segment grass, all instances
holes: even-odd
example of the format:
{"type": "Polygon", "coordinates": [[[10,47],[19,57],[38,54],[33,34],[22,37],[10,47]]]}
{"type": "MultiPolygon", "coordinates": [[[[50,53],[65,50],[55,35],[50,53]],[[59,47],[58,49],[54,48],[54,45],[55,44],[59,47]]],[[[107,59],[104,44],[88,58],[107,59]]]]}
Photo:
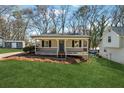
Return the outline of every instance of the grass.
{"type": "Polygon", "coordinates": [[[80,87],[94,87],[92,88],[99,87],[106,87],[104,88],[111,87],[124,87],[124,65],[113,62],[110,61],[102,58],[94,58],[96,57],[92,58],[89,61],[84,63],[67,65],[63,64],[47,63],[36,62],[24,61],[20,61],[8,60],[0,61],[0,87],[49,87],[62,87],[60,88],[67,87],[75,87],[73,88],[80,87]]]}
{"type": "Polygon", "coordinates": [[[18,49],[6,48],[0,48],[0,54],[4,53],[17,52],[21,52],[22,50],[23,49],[18,49]]]}

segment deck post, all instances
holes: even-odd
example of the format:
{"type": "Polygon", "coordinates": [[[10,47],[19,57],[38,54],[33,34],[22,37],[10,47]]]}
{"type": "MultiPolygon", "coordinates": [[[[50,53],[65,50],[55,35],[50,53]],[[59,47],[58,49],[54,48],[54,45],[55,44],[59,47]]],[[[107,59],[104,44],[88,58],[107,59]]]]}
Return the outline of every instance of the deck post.
{"type": "Polygon", "coordinates": [[[35,40],[35,55],[36,53],[36,38],[35,40]]]}
{"type": "Polygon", "coordinates": [[[81,39],[81,50],[82,48],[81,55],[83,59],[83,39],[81,39]]]}
{"type": "Polygon", "coordinates": [[[64,45],[65,49],[65,57],[67,57],[67,54],[66,43],[67,40],[65,38],[64,42],[65,40],[65,47],[64,45]]]}
{"type": "Polygon", "coordinates": [[[40,39],[40,48],[42,48],[42,39],[40,39]]]}
{"type": "Polygon", "coordinates": [[[57,58],[58,58],[59,46],[59,41],[60,40],[56,39],[57,43],[57,58]]]}
{"type": "Polygon", "coordinates": [[[89,50],[89,39],[87,39],[87,60],[89,57],[89,52],[88,54],[89,50]]]}

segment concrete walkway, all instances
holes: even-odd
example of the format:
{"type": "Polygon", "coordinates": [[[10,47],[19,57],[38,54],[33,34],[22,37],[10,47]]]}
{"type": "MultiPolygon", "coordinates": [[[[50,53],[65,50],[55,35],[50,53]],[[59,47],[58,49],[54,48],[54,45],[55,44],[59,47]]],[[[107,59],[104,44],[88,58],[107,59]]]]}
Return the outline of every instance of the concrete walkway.
{"type": "Polygon", "coordinates": [[[19,54],[24,52],[12,52],[10,53],[6,53],[0,54],[0,59],[2,59],[2,58],[14,55],[19,54]]]}

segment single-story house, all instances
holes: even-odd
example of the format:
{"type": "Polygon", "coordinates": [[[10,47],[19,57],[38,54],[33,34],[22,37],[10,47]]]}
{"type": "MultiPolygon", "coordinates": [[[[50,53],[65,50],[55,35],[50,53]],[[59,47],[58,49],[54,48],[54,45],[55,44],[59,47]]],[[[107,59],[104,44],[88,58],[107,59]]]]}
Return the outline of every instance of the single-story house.
{"type": "Polygon", "coordinates": [[[20,49],[25,47],[25,41],[17,40],[5,40],[4,43],[3,47],[8,48],[16,48],[20,49]]]}
{"type": "Polygon", "coordinates": [[[102,40],[100,44],[100,49],[99,54],[103,57],[116,62],[123,63],[124,63],[124,27],[108,27],[103,34],[102,40]]]}
{"type": "Polygon", "coordinates": [[[77,56],[81,56],[85,59],[88,59],[88,52],[89,36],[87,35],[69,35],[53,34],[43,34],[39,36],[32,36],[32,37],[35,42],[35,54],[42,55],[54,55],[58,57],[67,57],[68,55],[77,56]]]}
{"type": "Polygon", "coordinates": [[[19,40],[5,40],[3,36],[0,34],[0,47],[3,48],[19,48],[20,49],[25,47],[25,41],[19,40]]]}

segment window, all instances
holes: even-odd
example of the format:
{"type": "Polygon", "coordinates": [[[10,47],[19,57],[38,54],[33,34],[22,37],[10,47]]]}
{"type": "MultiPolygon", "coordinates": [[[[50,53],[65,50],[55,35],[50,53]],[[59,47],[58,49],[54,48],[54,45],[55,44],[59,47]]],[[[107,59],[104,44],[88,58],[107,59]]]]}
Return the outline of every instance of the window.
{"type": "Polygon", "coordinates": [[[7,48],[11,48],[12,44],[11,42],[5,42],[5,47],[7,48]]]}
{"type": "Polygon", "coordinates": [[[42,40],[42,47],[51,47],[51,40],[42,40]]]}
{"type": "Polygon", "coordinates": [[[83,47],[87,47],[87,41],[85,40],[83,40],[83,47]]]}
{"type": "Polygon", "coordinates": [[[23,48],[23,43],[21,42],[17,42],[16,44],[17,48],[23,48]]]}
{"type": "Polygon", "coordinates": [[[79,41],[74,41],[74,47],[79,47],[79,41]]]}
{"type": "Polygon", "coordinates": [[[108,41],[110,44],[111,40],[111,36],[108,36],[108,41]]]}
{"type": "Polygon", "coordinates": [[[44,47],[49,47],[49,41],[44,41],[44,47]]]}
{"type": "Polygon", "coordinates": [[[72,47],[81,47],[81,40],[73,40],[72,43],[72,47]]]}

